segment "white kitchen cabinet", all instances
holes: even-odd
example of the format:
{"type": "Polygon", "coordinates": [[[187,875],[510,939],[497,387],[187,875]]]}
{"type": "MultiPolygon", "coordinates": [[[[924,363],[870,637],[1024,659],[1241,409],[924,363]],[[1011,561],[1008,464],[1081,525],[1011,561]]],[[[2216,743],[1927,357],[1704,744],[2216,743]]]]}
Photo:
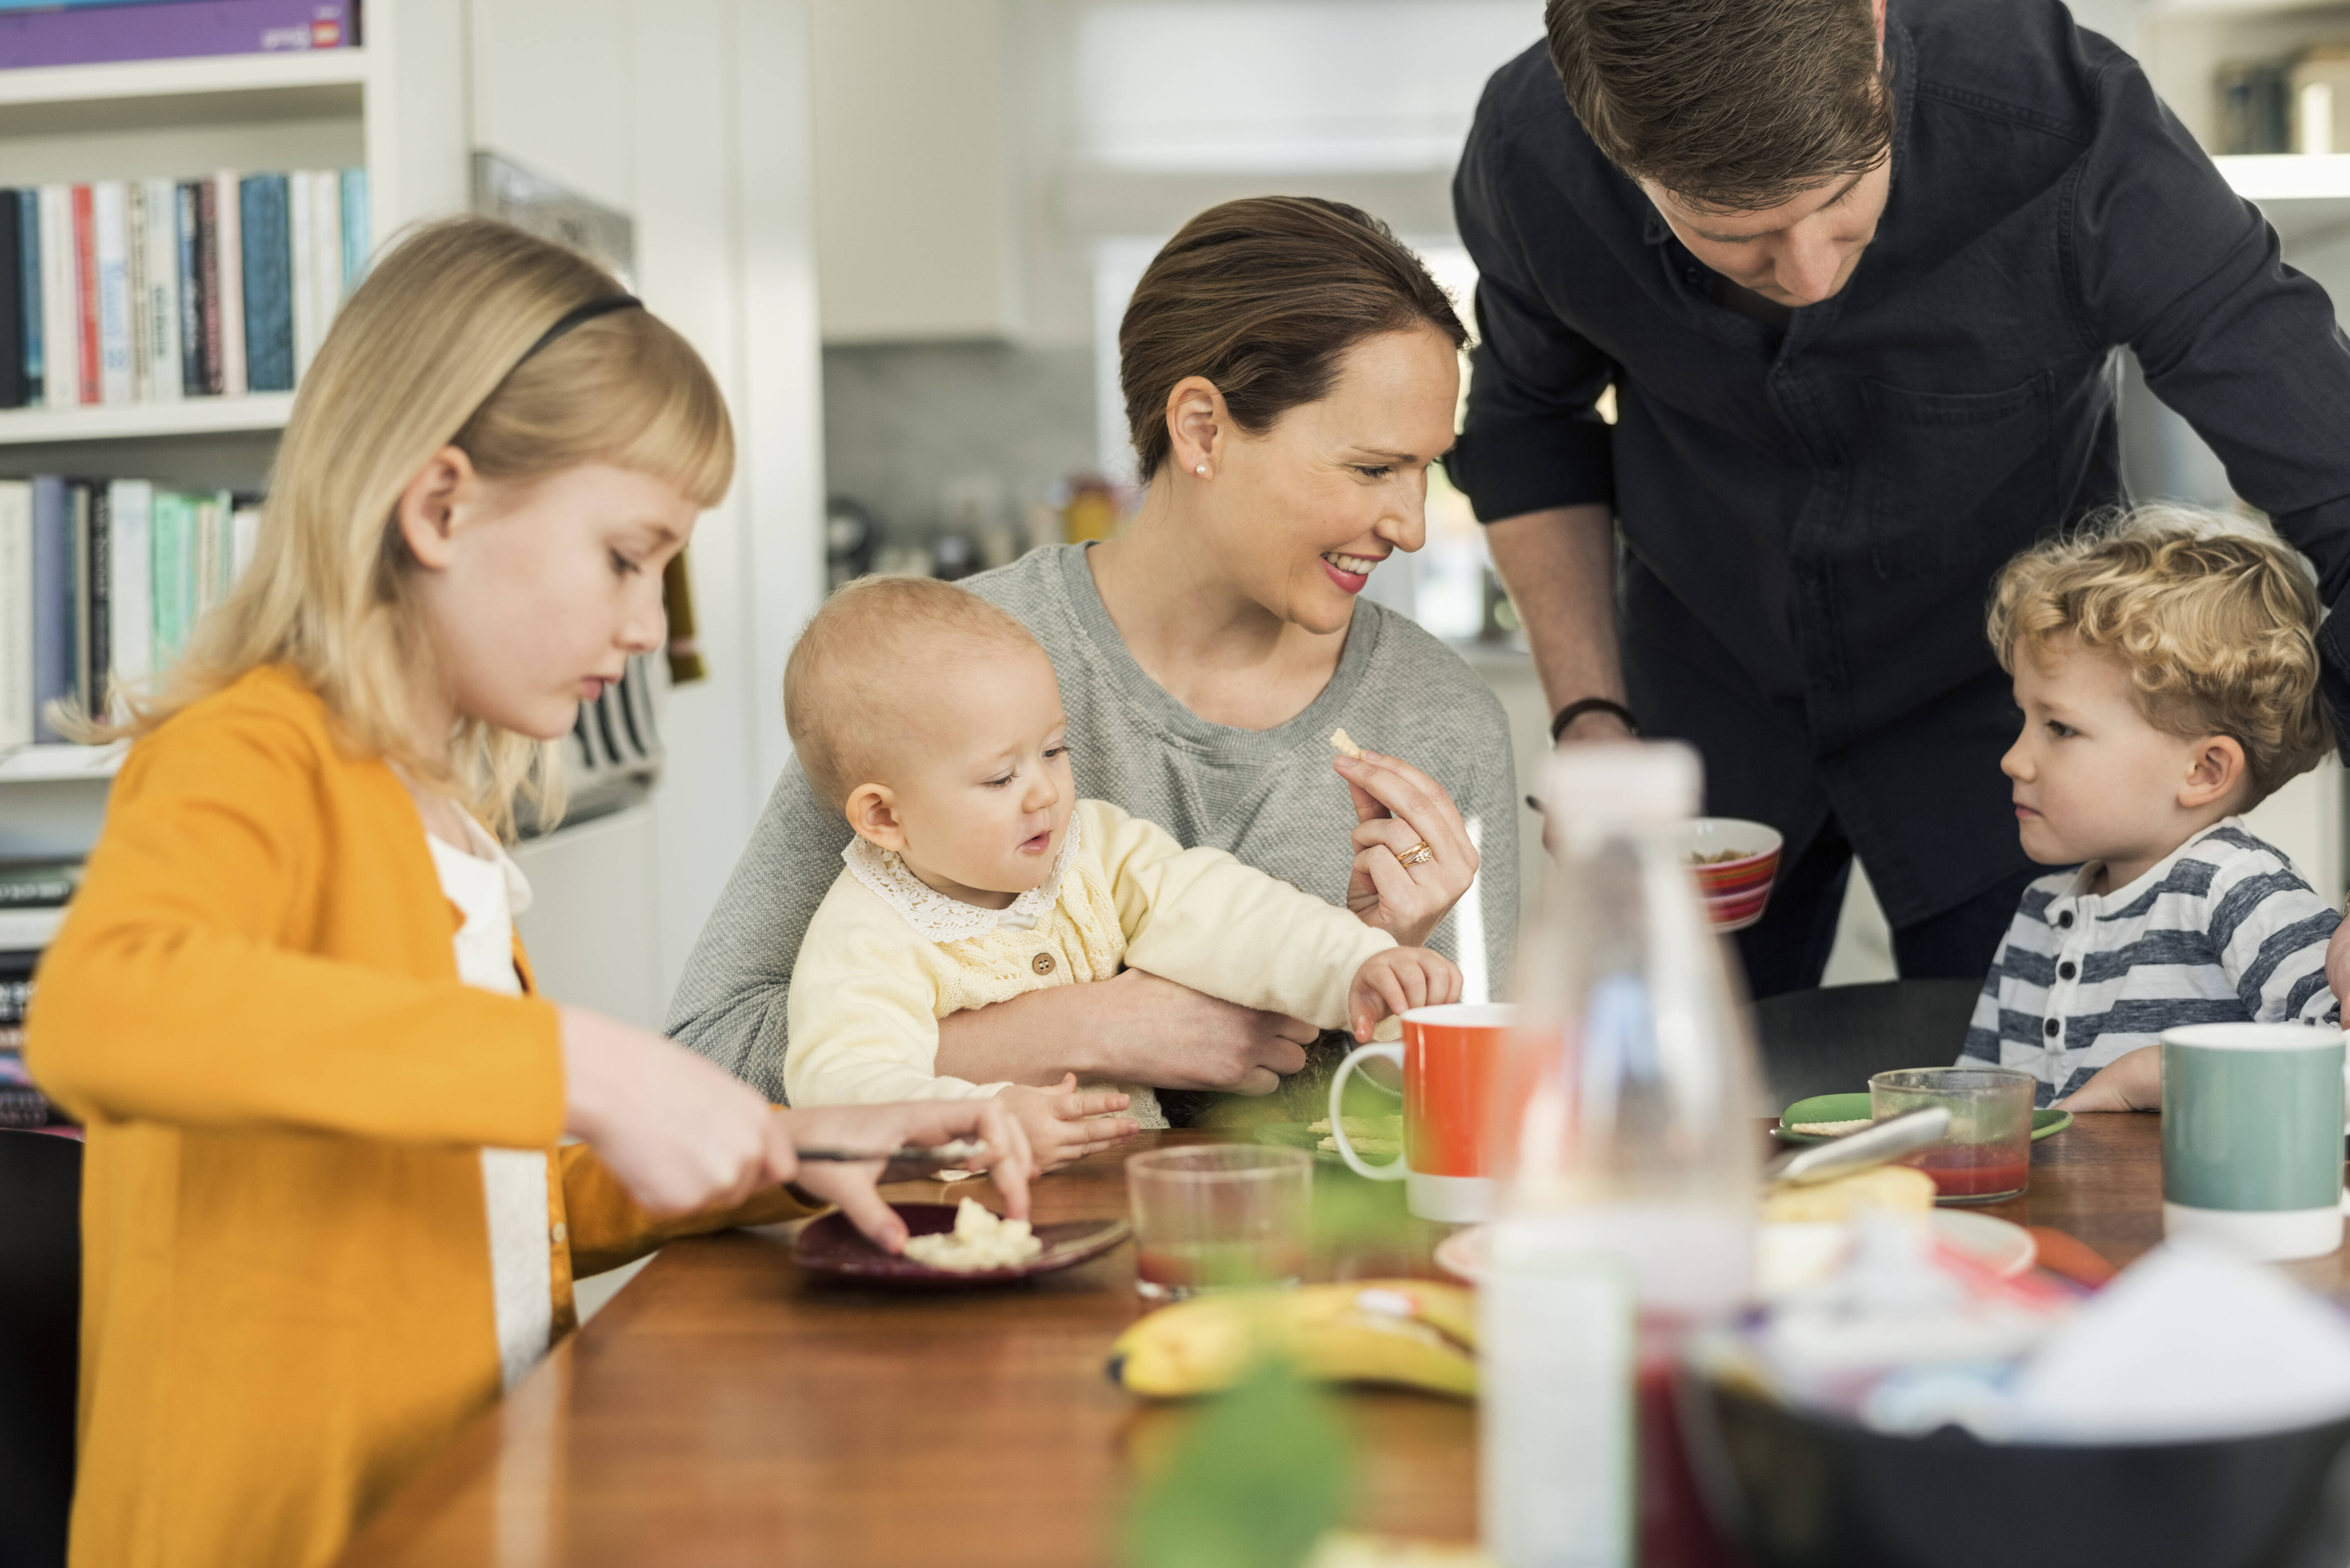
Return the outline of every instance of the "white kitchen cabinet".
{"type": "Polygon", "coordinates": [[[827,344],[1009,337],[1019,330],[1013,192],[1004,111],[1003,0],[811,0],[810,10],[815,125],[816,248],[823,337],[827,344]]]}

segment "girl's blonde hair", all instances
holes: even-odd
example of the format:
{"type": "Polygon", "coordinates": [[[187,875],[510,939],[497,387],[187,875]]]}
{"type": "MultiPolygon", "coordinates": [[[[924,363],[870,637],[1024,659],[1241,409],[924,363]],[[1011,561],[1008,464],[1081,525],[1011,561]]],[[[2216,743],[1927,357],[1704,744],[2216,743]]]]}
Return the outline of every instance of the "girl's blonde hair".
{"type": "Polygon", "coordinates": [[[2243,746],[2251,785],[2248,807],[2317,763],[2333,742],[2319,692],[2320,664],[2314,639],[2321,607],[2304,563],[2268,526],[2242,518],[2176,504],[2156,504],[2107,514],[2073,535],[2050,540],[2011,560],[1997,583],[1986,629],[2003,669],[2012,671],[2020,649],[2033,658],[2067,633],[2082,647],[2120,659],[2128,668],[2139,710],[2157,729],[2186,738],[2227,734],[2243,746]]]}
{"type": "Polygon", "coordinates": [[[451,792],[503,834],[511,834],[517,794],[531,794],[549,818],[560,805],[556,746],[469,720],[460,722],[445,760],[418,752],[416,691],[433,658],[413,594],[416,566],[394,515],[399,496],[438,450],[454,444],[488,479],[529,481],[597,461],[663,480],[705,509],[723,497],[734,462],[732,426],[719,389],[697,353],[679,334],[642,308],[618,309],[587,320],[524,360],[542,334],[577,306],[624,292],[614,277],[579,254],[494,221],[463,217],[423,225],[393,244],[342,308],[299,387],[272,472],[253,562],[231,593],[199,625],[185,653],[151,692],[131,696],[120,722],[77,726],[89,739],[143,735],[191,704],[264,665],[286,665],[318,692],[350,750],[392,760],[424,784],[451,792]]]}

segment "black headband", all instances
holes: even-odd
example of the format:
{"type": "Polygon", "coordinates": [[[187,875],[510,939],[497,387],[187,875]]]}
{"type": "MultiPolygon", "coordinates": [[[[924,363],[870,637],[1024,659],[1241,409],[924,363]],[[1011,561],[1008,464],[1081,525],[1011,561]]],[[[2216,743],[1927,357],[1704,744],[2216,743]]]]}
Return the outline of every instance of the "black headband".
{"type": "Polygon", "coordinates": [[[633,295],[619,294],[592,300],[571,310],[546,330],[515,363],[515,369],[577,327],[599,317],[625,308],[642,308],[642,302],[633,295]]]}

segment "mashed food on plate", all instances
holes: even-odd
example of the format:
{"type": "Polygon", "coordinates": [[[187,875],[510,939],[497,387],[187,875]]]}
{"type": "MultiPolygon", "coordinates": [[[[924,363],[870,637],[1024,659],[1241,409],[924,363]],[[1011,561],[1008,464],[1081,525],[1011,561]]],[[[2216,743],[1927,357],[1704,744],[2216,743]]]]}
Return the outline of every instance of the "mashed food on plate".
{"type": "Polygon", "coordinates": [[[1018,1266],[1036,1257],[1043,1250],[1042,1241],[1033,1235],[1030,1221],[1001,1218],[970,1197],[961,1199],[952,1232],[910,1237],[905,1245],[905,1255],[931,1268],[957,1272],[973,1272],[1018,1266]]]}

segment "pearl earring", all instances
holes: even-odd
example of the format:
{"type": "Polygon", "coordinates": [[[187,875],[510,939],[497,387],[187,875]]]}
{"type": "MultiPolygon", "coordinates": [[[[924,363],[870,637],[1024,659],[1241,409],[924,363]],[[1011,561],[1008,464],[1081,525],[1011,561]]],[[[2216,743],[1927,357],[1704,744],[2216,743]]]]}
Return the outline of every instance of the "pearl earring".
{"type": "Polygon", "coordinates": [[[1203,477],[1209,473],[1208,464],[1202,463],[1196,466],[1195,472],[1203,477]]]}

